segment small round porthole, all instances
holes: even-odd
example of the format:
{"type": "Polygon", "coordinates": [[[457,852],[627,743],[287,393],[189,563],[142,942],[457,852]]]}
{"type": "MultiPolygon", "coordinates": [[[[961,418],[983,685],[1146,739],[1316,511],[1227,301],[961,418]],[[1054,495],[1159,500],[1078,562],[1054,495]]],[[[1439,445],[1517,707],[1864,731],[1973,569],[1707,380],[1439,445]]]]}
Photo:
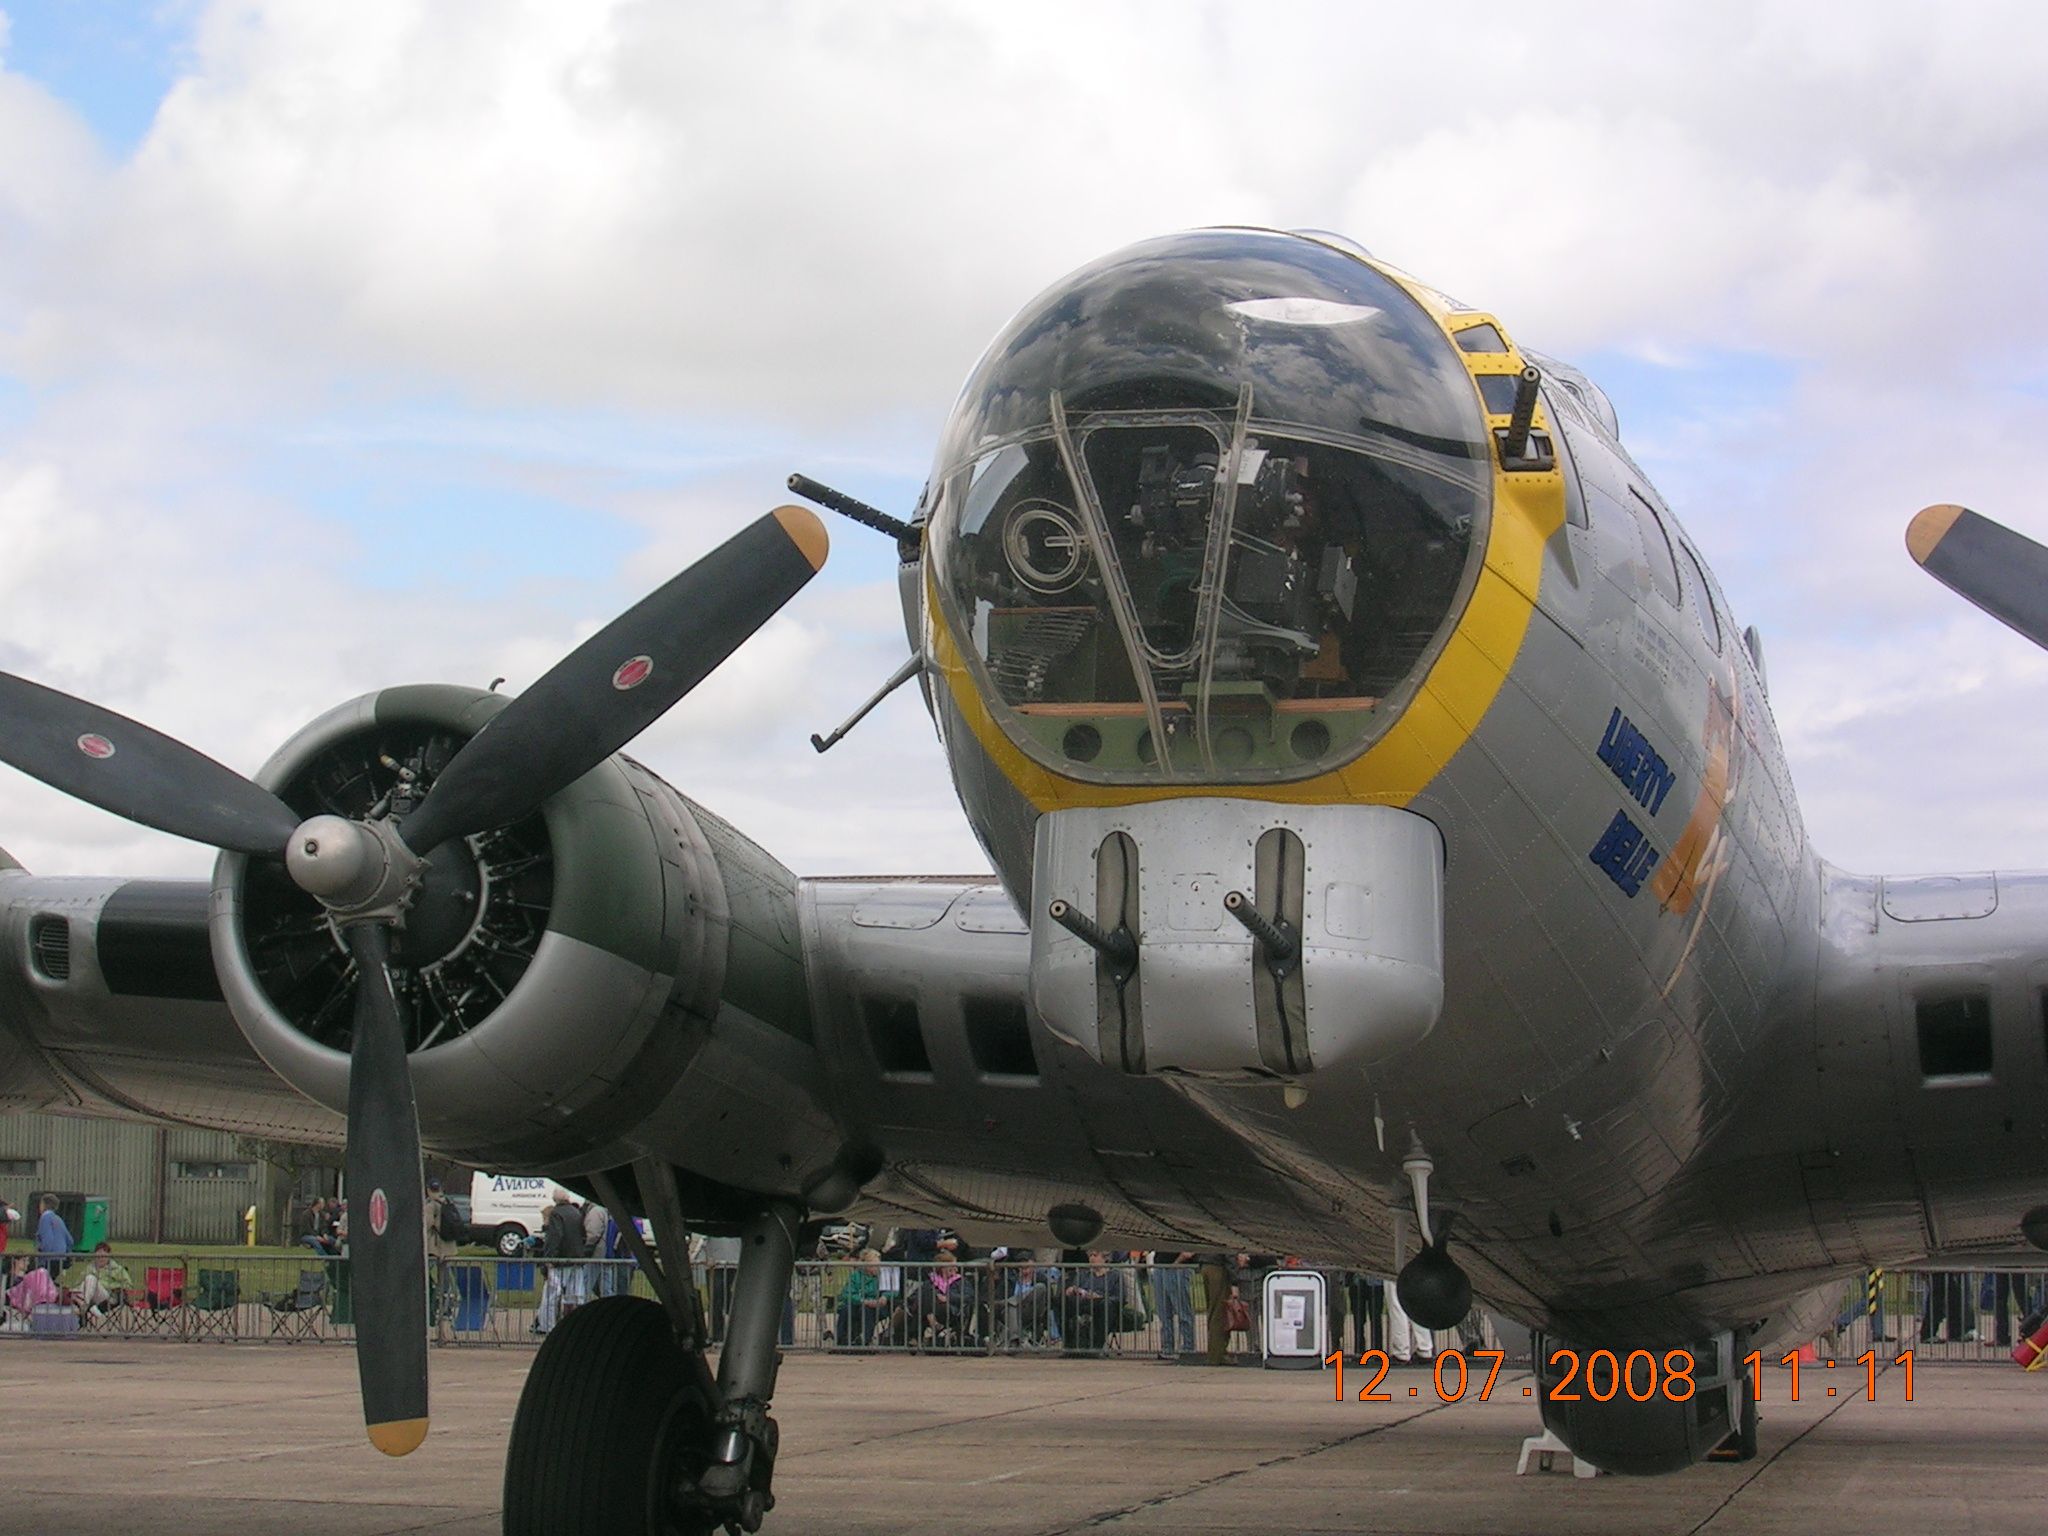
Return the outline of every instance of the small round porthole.
{"type": "Polygon", "coordinates": [[[1093,761],[1102,751],[1102,739],[1099,730],[1093,725],[1081,723],[1069,727],[1062,737],[1062,750],[1068,759],[1083,763],[1093,761]]]}
{"type": "Polygon", "coordinates": [[[1324,755],[1331,745],[1331,735],[1327,726],[1319,719],[1309,719],[1299,722],[1290,733],[1290,746],[1297,757],[1305,761],[1316,759],[1324,755]]]}

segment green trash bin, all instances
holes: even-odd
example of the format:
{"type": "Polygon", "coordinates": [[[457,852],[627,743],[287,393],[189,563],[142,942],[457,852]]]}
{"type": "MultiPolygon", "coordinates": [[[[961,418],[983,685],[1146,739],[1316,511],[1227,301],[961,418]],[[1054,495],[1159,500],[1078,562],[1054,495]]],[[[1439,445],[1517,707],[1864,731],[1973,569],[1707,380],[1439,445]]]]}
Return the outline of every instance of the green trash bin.
{"type": "Polygon", "coordinates": [[[76,1245],[79,1250],[90,1253],[100,1242],[110,1241],[110,1199],[105,1196],[87,1196],[84,1201],[76,1245]]]}

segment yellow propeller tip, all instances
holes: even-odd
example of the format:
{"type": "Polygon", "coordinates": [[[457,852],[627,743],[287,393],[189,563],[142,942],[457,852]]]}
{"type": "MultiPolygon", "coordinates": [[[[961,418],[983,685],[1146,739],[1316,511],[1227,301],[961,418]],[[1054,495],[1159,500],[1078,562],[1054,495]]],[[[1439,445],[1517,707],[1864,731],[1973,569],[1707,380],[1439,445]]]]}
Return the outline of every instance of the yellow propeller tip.
{"type": "Polygon", "coordinates": [[[829,549],[829,537],[825,526],[815,513],[801,506],[787,505],[775,509],[771,514],[810,564],[814,572],[823,568],[829,549]]]}
{"type": "Polygon", "coordinates": [[[402,1457],[417,1449],[427,1434],[429,1420],[425,1417],[413,1419],[370,1424],[366,1426],[369,1440],[376,1449],[387,1456],[402,1457]]]}
{"type": "Polygon", "coordinates": [[[1913,517],[1906,532],[1906,541],[1909,552],[1916,563],[1924,565],[1932,553],[1966,509],[1957,504],[1936,504],[1925,508],[1913,517]]]}

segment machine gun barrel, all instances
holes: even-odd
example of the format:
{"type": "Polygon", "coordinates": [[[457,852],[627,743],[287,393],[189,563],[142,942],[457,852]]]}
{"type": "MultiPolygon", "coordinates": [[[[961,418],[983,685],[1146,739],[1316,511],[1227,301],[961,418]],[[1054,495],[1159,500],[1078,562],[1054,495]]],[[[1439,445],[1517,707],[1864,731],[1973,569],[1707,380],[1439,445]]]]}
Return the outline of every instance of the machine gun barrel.
{"type": "Polygon", "coordinates": [[[1509,462],[1523,458],[1527,449],[1541,377],[1540,371],[1532,365],[1524,368],[1519,376],[1509,422],[1501,450],[1504,461],[1509,462]]]}
{"type": "Polygon", "coordinates": [[[1096,921],[1063,900],[1055,900],[1047,907],[1049,916],[1108,960],[1119,984],[1136,971],[1139,956],[1137,942],[1127,927],[1120,926],[1114,931],[1106,930],[1096,921]]]}
{"type": "Polygon", "coordinates": [[[1298,959],[1300,951],[1299,939],[1285,923],[1267,918],[1242,892],[1232,891],[1224,899],[1225,910],[1249,930],[1265,955],[1268,965],[1276,975],[1284,975],[1298,959]]]}
{"type": "Polygon", "coordinates": [[[918,526],[894,517],[860,500],[799,473],[791,473],[786,484],[792,492],[894,538],[901,548],[914,550],[920,538],[918,526]]]}

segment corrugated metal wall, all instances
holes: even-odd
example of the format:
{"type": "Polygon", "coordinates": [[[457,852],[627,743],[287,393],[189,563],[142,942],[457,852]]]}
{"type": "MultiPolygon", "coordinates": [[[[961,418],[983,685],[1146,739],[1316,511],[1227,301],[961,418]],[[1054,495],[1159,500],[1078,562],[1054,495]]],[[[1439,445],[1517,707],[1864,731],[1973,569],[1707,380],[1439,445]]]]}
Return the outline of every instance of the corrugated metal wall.
{"type": "Polygon", "coordinates": [[[222,1132],[40,1114],[13,1114],[0,1119],[0,1167],[24,1161],[37,1165],[34,1174],[0,1173],[0,1194],[24,1212],[12,1239],[33,1241],[34,1213],[27,1208],[31,1190],[71,1191],[110,1198],[111,1237],[114,1242],[237,1243],[243,1239],[242,1212],[253,1203],[268,1209],[279,1202],[267,1196],[277,1175],[251,1155],[237,1150],[235,1136],[222,1132]],[[179,1165],[238,1164],[249,1165],[248,1179],[181,1177],[179,1165]],[[160,1195],[162,1232],[156,1231],[160,1195]]]}
{"type": "Polygon", "coordinates": [[[236,1152],[234,1138],[213,1132],[180,1127],[167,1130],[165,1223],[167,1233],[179,1233],[178,1241],[232,1244],[242,1240],[242,1212],[259,1201],[259,1178],[263,1165],[249,1154],[236,1152]],[[181,1167],[223,1165],[246,1167],[248,1178],[187,1177],[181,1174],[181,1167]]]}

